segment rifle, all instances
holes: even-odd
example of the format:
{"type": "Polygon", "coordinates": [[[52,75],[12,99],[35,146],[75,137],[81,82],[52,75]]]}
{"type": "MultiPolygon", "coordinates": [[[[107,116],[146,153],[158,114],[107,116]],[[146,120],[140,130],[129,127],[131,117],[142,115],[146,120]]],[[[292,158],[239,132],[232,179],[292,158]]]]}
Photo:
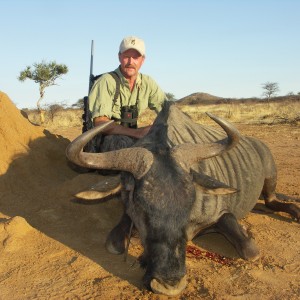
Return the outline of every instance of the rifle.
{"type": "MultiPolygon", "coordinates": [[[[83,133],[93,128],[93,125],[92,114],[89,108],[89,98],[90,97],[86,96],[83,99],[84,111],[82,115],[83,125],[82,129],[82,133],[83,133]]],[[[95,76],[93,74],[93,64],[94,46],[94,42],[92,39],[91,46],[90,69],[89,83],[89,87],[88,94],[89,95],[95,81],[103,75],[104,74],[102,74],[95,76]]],[[[101,138],[97,138],[97,136],[90,141],[88,143],[83,149],[84,152],[96,153],[97,146],[97,142],[99,145],[101,138]]],[[[113,71],[108,73],[109,74],[113,77],[116,82],[116,87],[115,94],[113,100],[114,104],[116,102],[120,94],[120,86],[121,82],[116,72],[113,71]]]]}
{"type": "MultiPolygon", "coordinates": [[[[93,124],[91,111],[89,109],[89,98],[90,97],[86,96],[83,99],[84,111],[82,115],[83,125],[82,129],[82,133],[86,132],[87,131],[92,128],[93,128],[93,124]]],[[[90,69],[89,84],[88,95],[89,95],[95,80],[93,73],[93,64],[94,46],[94,42],[92,39],[91,46],[90,69]]],[[[84,147],[83,151],[86,152],[96,152],[95,138],[94,138],[84,147]]]]}

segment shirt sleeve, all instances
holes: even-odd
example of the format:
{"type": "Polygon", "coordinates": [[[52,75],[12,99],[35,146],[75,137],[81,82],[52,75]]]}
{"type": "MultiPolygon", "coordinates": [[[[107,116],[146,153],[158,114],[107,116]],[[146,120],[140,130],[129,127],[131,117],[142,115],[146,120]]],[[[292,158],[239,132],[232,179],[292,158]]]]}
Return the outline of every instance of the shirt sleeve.
{"type": "Polygon", "coordinates": [[[112,77],[108,74],[104,74],[96,81],[91,90],[89,96],[89,108],[92,114],[92,118],[103,116],[110,118],[112,117],[112,104],[114,92],[114,88],[115,88],[110,79],[108,76],[112,77]]]}
{"type": "Polygon", "coordinates": [[[163,104],[167,99],[165,94],[163,91],[154,80],[150,77],[149,76],[149,80],[152,86],[151,91],[149,98],[149,104],[148,102],[149,107],[151,110],[155,110],[157,113],[161,111],[163,104]]]}

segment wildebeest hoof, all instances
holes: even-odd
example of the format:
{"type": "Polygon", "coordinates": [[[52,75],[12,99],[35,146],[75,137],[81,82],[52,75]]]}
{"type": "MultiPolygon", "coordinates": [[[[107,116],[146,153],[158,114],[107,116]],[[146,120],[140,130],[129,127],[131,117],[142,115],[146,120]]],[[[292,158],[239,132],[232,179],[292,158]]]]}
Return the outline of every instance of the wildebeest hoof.
{"type": "Polygon", "coordinates": [[[298,207],[294,204],[290,204],[291,210],[291,214],[296,221],[300,223],[300,208],[298,207]]]}
{"type": "Polygon", "coordinates": [[[251,237],[250,239],[244,242],[240,250],[238,249],[237,249],[241,257],[246,260],[253,261],[257,260],[259,258],[260,254],[259,255],[259,250],[254,241],[251,237]]]}

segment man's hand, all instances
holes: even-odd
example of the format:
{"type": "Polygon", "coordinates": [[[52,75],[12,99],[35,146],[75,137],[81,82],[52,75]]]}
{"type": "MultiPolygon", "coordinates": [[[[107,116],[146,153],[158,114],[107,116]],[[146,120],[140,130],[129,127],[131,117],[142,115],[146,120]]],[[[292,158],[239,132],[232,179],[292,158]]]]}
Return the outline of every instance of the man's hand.
{"type": "MultiPolygon", "coordinates": [[[[143,137],[148,133],[151,128],[151,125],[135,129],[136,128],[130,128],[114,123],[113,123],[107,127],[103,130],[103,133],[109,135],[124,135],[138,139],[142,138],[143,137]]],[[[98,126],[111,120],[107,117],[97,117],[95,118],[94,119],[94,126],[98,126]]]]}
{"type": "Polygon", "coordinates": [[[148,134],[148,133],[152,126],[150,124],[149,126],[141,127],[142,128],[132,129],[135,130],[138,135],[139,136],[135,138],[141,138],[148,134]]]}

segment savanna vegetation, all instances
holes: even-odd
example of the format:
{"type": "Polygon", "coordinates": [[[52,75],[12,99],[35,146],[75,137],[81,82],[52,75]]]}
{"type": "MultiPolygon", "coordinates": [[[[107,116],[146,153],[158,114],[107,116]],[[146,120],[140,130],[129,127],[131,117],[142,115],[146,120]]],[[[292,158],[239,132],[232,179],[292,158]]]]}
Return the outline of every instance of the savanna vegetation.
{"type": "MultiPolygon", "coordinates": [[[[300,95],[291,95],[278,97],[274,97],[268,100],[264,98],[246,98],[238,99],[218,97],[203,93],[195,93],[176,101],[177,105],[197,122],[210,122],[210,119],[206,116],[205,112],[210,112],[218,116],[225,118],[233,123],[256,124],[294,124],[296,125],[300,123],[300,95]]],[[[45,117],[44,126],[67,127],[74,127],[82,125],[82,116],[83,110],[80,99],[71,108],[62,103],[56,103],[45,106],[45,117]]],[[[23,113],[27,115],[29,119],[32,123],[40,125],[41,121],[37,110],[22,109],[23,113]]],[[[145,124],[151,123],[155,117],[155,113],[151,111],[146,111],[140,118],[140,123],[145,124]]]]}

